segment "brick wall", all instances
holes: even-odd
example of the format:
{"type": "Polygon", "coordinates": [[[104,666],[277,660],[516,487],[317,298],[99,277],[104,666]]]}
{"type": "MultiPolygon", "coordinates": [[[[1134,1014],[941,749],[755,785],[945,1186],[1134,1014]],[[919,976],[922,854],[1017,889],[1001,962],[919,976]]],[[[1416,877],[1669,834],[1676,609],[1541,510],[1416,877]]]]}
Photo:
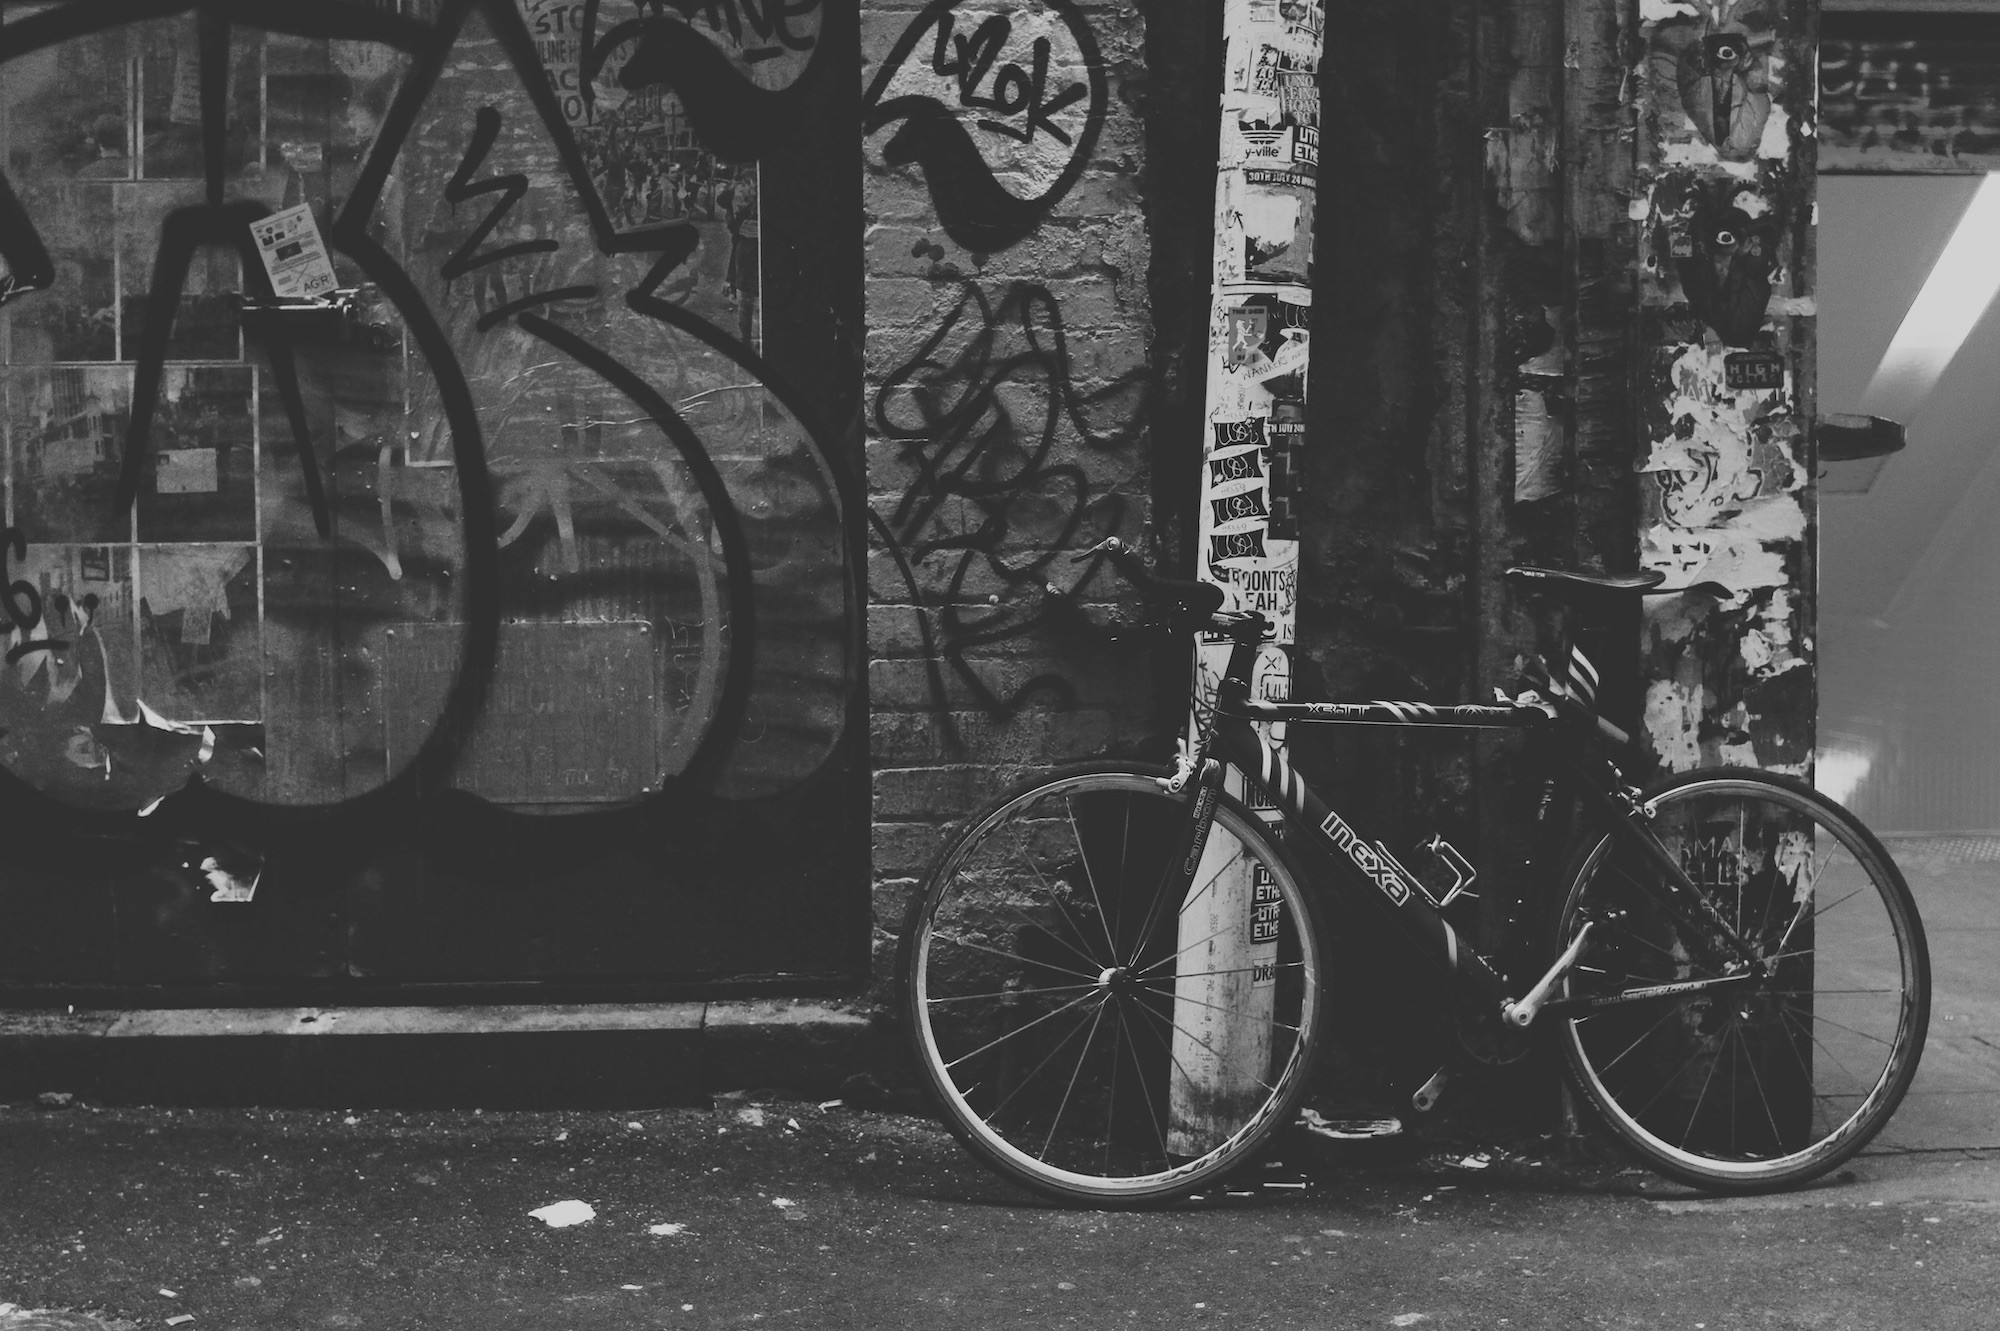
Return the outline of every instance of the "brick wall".
{"type": "Polygon", "coordinates": [[[1153,505],[1151,247],[1141,178],[1146,166],[1144,21],[1130,3],[1074,5],[1022,0],[999,8],[883,3],[863,8],[867,485],[874,526],[869,562],[869,672],[874,780],[875,976],[888,977],[907,899],[955,821],[1022,776],[1089,755],[1164,752],[1148,640],[1134,633],[1131,591],[1110,566],[1070,559],[1108,534],[1144,541],[1153,505]],[[979,43],[998,54],[982,71],[979,43]]]}

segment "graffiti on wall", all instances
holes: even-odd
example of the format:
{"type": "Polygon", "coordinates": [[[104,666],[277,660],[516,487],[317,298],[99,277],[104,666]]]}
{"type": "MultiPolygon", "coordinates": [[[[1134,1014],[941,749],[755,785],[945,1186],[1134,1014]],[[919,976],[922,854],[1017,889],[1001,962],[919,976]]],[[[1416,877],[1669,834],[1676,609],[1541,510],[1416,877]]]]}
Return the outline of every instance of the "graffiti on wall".
{"type": "Polygon", "coordinates": [[[927,181],[941,227],[961,246],[980,253],[1005,249],[1022,239],[1069,193],[1088,163],[1108,110],[1108,84],[1095,39],[1081,10],[1070,0],[1033,0],[1008,14],[962,13],[962,0],[934,0],[900,35],[872,81],[863,102],[865,135],[896,125],[880,151],[888,165],[916,164],[927,181]]]}
{"type": "Polygon", "coordinates": [[[1049,625],[1079,588],[1063,556],[1124,528],[1126,497],[1096,487],[1086,466],[1063,458],[1062,444],[1113,455],[1137,443],[1144,377],[1136,372],[1088,394],[1075,385],[1059,303],[1046,285],[1019,281],[1007,287],[997,303],[979,283],[960,278],[958,302],[913,356],[884,377],[874,402],[874,424],[881,437],[900,442],[911,479],[880,527],[915,590],[913,566],[928,560],[945,565],[939,599],[939,634],[932,645],[987,712],[1004,717],[1038,694],[1063,704],[1074,696],[1062,675],[1041,672],[1000,697],[965,657],[966,650],[1020,637],[1049,625]],[[1057,580],[1069,586],[1062,598],[1048,591],[1057,580]]]}
{"type": "Polygon", "coordinates": [[[1746,720],[1716,722],[1717,700],[1753,692],[1808,662],[1797,586],[1808,522],[1803,412],[1792,353],[1795,321],[1813,314],[1812,298],[1800,290],[1793,228],[1798,139],[1813,127],[1795,122],[1798,78],[1776,8],[1751,0],[1677,0],[1645,6],[1648,57],[1640,111],[1653,149],[1632,214],[1641,225],[1641,291],[1648,332],[1647,453],[1638,466],[1653,482],[1643,489],[1641,561],[1667,574],[1668,589],[1709,583],[1728,589],[1733,659],[1718,666],[1701,655],[1697,606],[1678,596],[1649,602],[1648,623],[1656,659],[1646,698],[1646,723],[1655,754],[1670,771],[1718,760],[1797,766],[1789,735],[1777,733],[1770,751],[1760,756],[1749,743],[1746,720]]]}
{"type": "MultiPolygon", "coordinates": [[[[1128,526],[1134,451],[1143,433],[1144,367],[1089,374],[1057,288],[1045,281],[987,276],[988,257],[1076,222],[1059,208],[1088,166],[1109,112],[1109,81],[1096,39],[1080,8],[1069,0],[1030,0],[998,14],[934,0],[901,32],[873,74],[863,100],[863,127],[885,168],[914,170],[928,194],[934,223],[960,255],[926,238],[912,248],[937,313],[912,350],[879,369],[872,414],[876,435],[896,445],[895,467],[871,478],[879,497],[872,521],[910,601],[935,611],[919,617],[934,706],[949,710],[946,667],[978,708],[995,717],[1009,717],[1031,699],[1068,705],[1075,691],[1062,673],[1043,671],[1000,685],[966,654],[1036,633],[1082,626],[1075,604],[1090,594],[1097,568],[1076,574],[1066,556],[1128,526]]],[[[1118,288],[1139,274],[1112,271],[1101,261],[1079,286],[1118,288]]]]}
{"type": "Polygon", "coordinates": [[[160,5],[65,4],[8,22],[5,32],[6,155],[0,185],[10,663],[0,694],[0,764],[29,790],[112,819],[216,820],[253,839],[270,812],[367,819],[451,788],[511,809],[582,813],[698,790],[731,799],[783,798],[843,754],[859,659],[854,500],[836,444],[779,366],[798,346],[769,317],[773,219],[766,162],[817,81],[821,7],[488,0],[276,8],[218,0],[160,19],[160,5]]]}

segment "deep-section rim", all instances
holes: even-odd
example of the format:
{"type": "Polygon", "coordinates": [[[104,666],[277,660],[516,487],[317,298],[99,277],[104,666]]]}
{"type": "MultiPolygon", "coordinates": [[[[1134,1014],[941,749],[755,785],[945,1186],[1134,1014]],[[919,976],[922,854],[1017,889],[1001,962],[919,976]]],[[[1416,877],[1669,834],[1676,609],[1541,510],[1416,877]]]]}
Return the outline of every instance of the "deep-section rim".
{"type": "Polygon", "coordinates": [[[947,848],[918,896],[906,935],[907,958],[903,968],[904,1014],[929,1090],[948,1127],[969,1149],[1007,1176],[1049,1197],[1105,1205],[1160,1203],[1194,1192],[1209,1180],[1238,1166],[1288,1121],[1307,1088],[1321,1030],[1324,989],[1320,979],[1323,947],[1315,904],[1296,865],[1264,831],[1262,821],[1232,797],[1223,794],[1216,806],[1216,821],[1267,862],[1288,906],[1298,914],[1305,985],[1298,1032],[1277,1083],[1278,1091],[1222,1143],[1196,1159],[1167,1170],[1131,1177],[1085,1174],[1055,1166],[1022,1151],[986,1124],[942,1070],[943,1061],[927,1020],[930,924],[953,874],[967,854],[1013,811],[1032,801],[1049,799],[1065,786],[1074,789],[1097,783],[1165,798],[1166,770],[1128,764],[1067,769],[1004,795],[947,848]]]}
{"type": "MultiPolygon", "coordinates": [[[[1559,1029],[1567,1066],[1582,1092],[1603,1119],[1623,1139],[1664,1172],[1701,1187],[1725,1190],[1751,1190],[1799,1184],[1837,1168],[1872,1140],[1894,1114],[1915,1075],[1927,1034],[1930,987],[1927,945],[1913,897],[1892,858],[1852,813],[1807,786],[1754,770],[1709,771],[1694,771],[1648,795],[1647,803],[1706,794],[1770,799],[1812,817],[1816,826],[1832,833],[1865,871],[1893,925],[1900,917],[1903,927],[1895,932],[1903,979],[1895,1044],[1870,1088],[1852,1114],[1832,1130],[1800,1150],[1764,1161],[1733,1161],[1700,1154],[1670,1144],[1639,1124],[1610,1092],[1583,1051],[1577,1018],[1562,1019],[1559,1029]]],[[[1580,893],[1616,840],[1607,832],[1596,839],[1568,877],[1558,924],[1558,938],[1567,940],[1580,893]]],[[[1567,977],[1561,993],[1569,994],[1567,977]]]]}

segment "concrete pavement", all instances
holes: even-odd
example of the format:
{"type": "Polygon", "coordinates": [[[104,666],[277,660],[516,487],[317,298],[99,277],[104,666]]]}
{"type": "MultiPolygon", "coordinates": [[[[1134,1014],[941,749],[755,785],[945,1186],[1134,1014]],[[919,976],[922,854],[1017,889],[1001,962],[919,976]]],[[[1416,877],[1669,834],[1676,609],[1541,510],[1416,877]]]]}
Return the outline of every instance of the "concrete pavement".
{"type": "Polygon", "coordinates": [[[446,1112],[8,1107],[0,1110],[0,1268],[0,1331],[31,1327],[456,1328],[969,1327],[1579,1328],[1992,1328],[2000,1292],[2000,1152],[1877,1152],[1825,1186],[1777,1197],[1709,1201],[1616,1163],[1591,1169],[1504,1152],[1467,1169],[1468,1146],[1435,1141],[1415,1157],[1346,1163],[1314,1156],[1305,1190],[1273,1190],[1157,1213],[1113,1214],[1053,1210],[989,1176],[928,1120],[797,1102],[732,1100],[707,1110],[446,1112]],[[588,1205],[588,1222],[554,1229],[529,1213],[564,1200],[588,1205]],[[27,1309],[88,1311],[88,1320],[30,1319],[27,1309]]]}
{"type": "Polygon", "coordinates": [[[1917,1080],[1896,1115],[1878,1139],[1878,1145],[1911,1149],[1940,1149],[2000,1146],[2000,836],[1911,835],[1887,837],[1886,843],[1910,885],[1924,923],[1932,957],[1933,991],[1931,1026],[1917,1080]]]}

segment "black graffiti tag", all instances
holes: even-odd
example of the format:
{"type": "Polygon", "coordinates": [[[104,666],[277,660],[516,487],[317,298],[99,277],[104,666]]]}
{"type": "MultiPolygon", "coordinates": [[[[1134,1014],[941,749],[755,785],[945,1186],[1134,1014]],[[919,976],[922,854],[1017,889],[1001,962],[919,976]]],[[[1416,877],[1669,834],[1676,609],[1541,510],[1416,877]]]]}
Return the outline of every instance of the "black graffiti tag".
{"type": "Polygon", "coordinates": [[[875,522],[917,593],[912,564],[937,553],[953,556],[940,616],[942,641],[932,645],[992,715],[1009,716],[1036,692],[1067,700],[1074,690],[1060,674],[1037,674],[1004,699],[992,691],[962,655],[967,648],[1022,637],[1069,609],[1047,591],[1049,565],[1064,552],[1118,530],[1126,508],[1122,496],[1094,488],[1082,465],[1058,458],[1065,425],[1091,450],[1129,448],[1138,438],[1143,374],[1129,375],[1092,394],[1081,393],[1072,382],[1067,341],[1058,302],[1046,286],[1013,283],[997,302],[975,283],[962,280],[959,304],[911,358],[885,379],[873,409],[880,434],[902,442],[914,475],[892,514],[875,522]],[[1003,588],[981,611],[964,611],[966,584],[975,577],[1003,588]],[[1019,417],[1007,406],[1013,390],[1026,387],[1041,407],[1019,417]],[[961,508],[979,516],[967,529],[951,517],[961,508]],[[1094,415],[1119,421],[1109,429],[1092,426],[1094,415]]]}
{"type": "Polygon", "coordinates": [[[938,24],[932,66],[935,74],[956,78],[961,106],[993,110],[1003,116],[1021,116],[1020,125],[984,116],[977,122],[980,128],[1023,142],[1031,142],[1039,129],[1067,146],[1074,140],[1053,118],[1058,112],[1089,95],[1087,84],[1074,82],[1050,99],[1047,90],[1052,43],[1045,36],[1032,42],[1031,71],[1014,62],[1003,65],[993,79],[990,94],[978,91],[1011,36],[1011,22],[1003,16],[988,17],[969,38],[954,34],[955,15],[945,14],[938,24]]]}
{"type": "Polygon", "coordinates": [[[960,246],[985,253],[1007,248],[1026,236],[1071,189],[1087,164],[1108,108],[1108,82],[1094,36],[1073,0],[1033,0],[1056,17],[1055,36],[1038,36],[1014,59],[1006,58],[1020,38],[1015,23],[1005,16],[987,16],[967,35],[959,31],[959,0],[934,0],[903,33],[876,74],[863,100],[863,134],[870,135],[895,122],[900,126],[883,147],[883,159],[892,166],[914,163],[922,170],[943,228],[960,246]],[[1042,153],[1036,174],[1053,180],[1040,194],[1024,199],[1001,185],[994,164],[967,130],[966,121],[1006,145],[1011,153],[1042,153]],[[1052,69],[1081,67],[1084,79],[1050,90],[1052,69]],[[926,36],[930,38],[928,66],[915,54],[926,36]]]}

